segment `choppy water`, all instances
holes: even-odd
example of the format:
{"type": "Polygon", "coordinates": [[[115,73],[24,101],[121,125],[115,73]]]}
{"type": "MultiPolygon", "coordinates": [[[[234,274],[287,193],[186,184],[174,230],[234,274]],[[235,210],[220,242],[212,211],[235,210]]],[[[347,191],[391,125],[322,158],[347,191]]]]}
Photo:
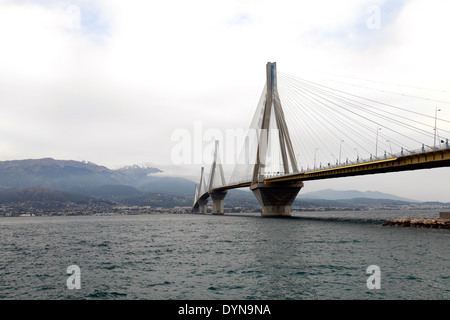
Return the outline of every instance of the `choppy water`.
{"type": "Polygon", "coordinates": [[[296,213],[294,218],[263,218],[258,215],[168,215],[4,218],[0,219],[0,299],[245,299],[450,299],[450,230],[395,227],[382,227],[381,222],[394,218],[437,216],[437,212],[388,212],[312,212],[296,213]],[[378,265],[381,271],[381,289],[367,289],[367,268],[371,265],[378,265]],[[72,265],[79,265],[81,273],[81,289],[67,289],[67,268],[72,265]]]}

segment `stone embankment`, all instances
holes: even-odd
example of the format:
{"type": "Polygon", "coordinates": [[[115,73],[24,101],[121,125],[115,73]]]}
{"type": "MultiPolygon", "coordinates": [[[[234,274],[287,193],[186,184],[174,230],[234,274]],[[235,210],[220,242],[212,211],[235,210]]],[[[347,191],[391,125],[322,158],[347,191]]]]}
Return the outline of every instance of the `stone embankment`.
{"type": "Polygon", "coordinates": [[[397,226],[412,227],[433,228],[446,229],[450,229],[450,219],[434,218],[413,218],[409,219],[401,219],[393,220],[383,223],[383,226],[397,226]]]}

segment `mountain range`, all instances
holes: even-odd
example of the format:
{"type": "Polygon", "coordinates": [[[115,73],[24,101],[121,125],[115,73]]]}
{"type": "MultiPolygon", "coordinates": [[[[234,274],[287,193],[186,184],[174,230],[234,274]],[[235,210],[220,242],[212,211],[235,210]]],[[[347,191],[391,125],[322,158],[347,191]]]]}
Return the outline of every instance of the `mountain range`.
{"type": "Polygon", "coordinates": [[[0,161],[0,194],[10,193],[24,188],[39,187],[111,199],[127,198],[133,196],[141,195],[147,192],[163,192],[186,196],[194,194],[194,182],[181,178],[159,176],[162,172],[160,169],[148,166],[129,166],[114,170],[88,162],[82,162],[70,160],[57,160],[50,158],[39,159],[4,161],[0,161]]]}
{"type": "Polygon", "coordinates": [[[342,190],[326,189],[322,190],[313,192],[307,192],[302,194],[301,198],[313,199],[336,200],[345,200],[357,198],[382,199],[386,199],[402,201],[411,202],[417,202],[417,201],[409,199],[386,193],[375,191],[366,191],[364,192],[356,190],[342,190]]]}
{"type": "MultiPolygon", "coordinates": [[[[80,211],[87,207],[91,208],[106,208],[113,205],[162,207],[162,208],[187,207],[192,205],[195,182],[182,178],[165,176],[160,169],[149,166],[143,166],[133,165],[114,170],[85,161],[63,160],[56,160],[51,158],[22,160],[0,161],[0,215],[10,210],[20,211],[24,208],[44,210],[70,208],[76,208],[80,211]]],[[[322,207],[332,207],[359,208],[383,204],[389,206],[403,205],[418,202],[389,194],[373,191],[360,192],[356,190],[338,191],[330,189],[320,191],[300,193],[293,205],[305,208],[322,207]]],[[[258,203],[252,192],[245,190],[229,190],[225,203],[225,207],[259,207],[258,203]]]]}
{"type": "Polygon", "coordinates": [[[115,170],[86,161],[60,160],[48,158],[36,159],[5,161],[0,162],[0,214],[8,214],[12,211],[16,213],[29,212],[33,210],[48,211],[54,210],[76,211],[80,212],[87,208],[101,211],[115,204],[121,204],[135,206],[169,207],[180,206],[188,206],[192,204],[195,183],[187,179],[174,177],[165,177],[160,169],[149,166],[132,165],[115,170]]]}

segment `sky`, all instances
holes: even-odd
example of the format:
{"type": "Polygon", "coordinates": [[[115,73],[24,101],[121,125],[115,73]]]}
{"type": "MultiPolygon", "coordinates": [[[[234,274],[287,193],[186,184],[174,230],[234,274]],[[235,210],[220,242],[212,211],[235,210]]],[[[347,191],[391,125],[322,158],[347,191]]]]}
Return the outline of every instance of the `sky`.
{"type": "MultiPolygon", "coordinates": [[[[367,0],[318,1],[284,0],[213,0],[173,1],[63,0],[0,0],[0,161],[49,157],[92,162],[113,169],[132,164],[148,164],[164,170],[164,174],[198,180],[202,161],[179,165],[173,158],[173,150],[179,142],[176,133],[185,132],[194,140],[195,128],[224,132],[228,129],[248,128],[264,85],[266,62],[275,61],[280,71],[299,76],[306,70],[400,83],[411,86],[450,90],[450,45],[447,34],[450,27],[448,16],[450,4],[447,0],[367,0]]],[[[305,192],[331,188],[341,190],[382,191],[421,201],[450,201],[450,168],[436,169],[319,181],[305,183],[305,192]]],[[[450,120],[450,105],[443,102],[439,116],[450,120]]]]}

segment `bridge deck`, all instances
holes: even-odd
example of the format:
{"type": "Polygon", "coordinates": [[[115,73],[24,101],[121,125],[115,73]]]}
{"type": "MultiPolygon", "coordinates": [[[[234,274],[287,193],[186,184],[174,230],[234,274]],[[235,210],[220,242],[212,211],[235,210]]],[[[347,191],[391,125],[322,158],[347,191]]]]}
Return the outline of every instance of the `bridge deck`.
{"type": "Polygon", "coordinates": [[[233,189],[246,187],[250,187],[251,186],[251,182],[241,182],[243,183],[238,183],[230,185],[219,187],[212,190],[211,191],[211,192],[218,191],[223,191],[233,189]]]}
{"type": "MultiPolygon", "coordinates": [[[[450,148],[445,149],[440,149],[427,152],[407,155],[398,157],[359,163],[339,167],[335,167],[312,171],[299,173],[295,173],[281,176],[272,177],[264,179],[264,184],[273,184],[285,182],[289,182],[308,181],[326,179],[353,176],[375,174],[379,173],[398,172],[411,170],[426,169],[450,166],[450,148]]],[[[252,182],[243,182],[216,188],[210,191],[221,191],[245,187],[249,187],[252,182]]]]}
{"type": "Polygon", "coordinates": [[[405,171],[410,170],[425,169],[450,166],[450,149],[440,149],[433,151],[380,160],[355,164],[339,167],[323,169],[309,172],[299,173],[270,178],[264,180],[264,183],[268,184],[291,181],[307,181],[352,176],[374,174],[381,173],[405,171]]]}

